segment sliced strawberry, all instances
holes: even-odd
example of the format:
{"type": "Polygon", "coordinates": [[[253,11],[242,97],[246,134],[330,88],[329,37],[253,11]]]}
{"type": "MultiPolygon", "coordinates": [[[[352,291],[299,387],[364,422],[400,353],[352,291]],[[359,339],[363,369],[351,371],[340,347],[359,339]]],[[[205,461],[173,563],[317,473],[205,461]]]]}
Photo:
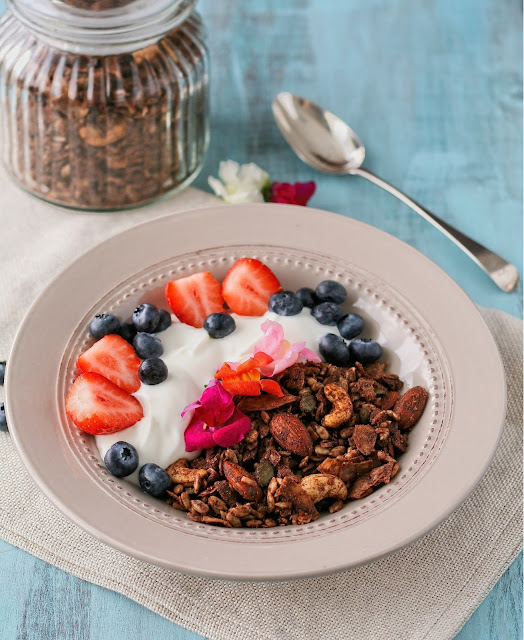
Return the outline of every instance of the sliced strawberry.
{"type": "Polygon", "coordinates": [[[141,383],[138,375],[138,371],[141,361],[137,356],[132,346],[120,336],[115,334],[110,334],[99,340],[79,357],[76,364],[78,370],[82,373],[92,372],[100,374],[128,393],[135,393],[139,388],[141,383]]]}
{"type": "Polygon", "coordinates": [[[203,327],[204,321],[210,314],[224,311],[224,302],[219,281],[215,279],[209,271],[205,271],[167,283],[165,295],[167,302],[173,312],[181,322],[199,328],[203,327]]]}
{"type": "Polygon", "coordinates": [[[92,435],[102,435],[115,433],[133,425],[143,418],[143,409],[137,398],[131,395],[98,373],[89,372],[80,375],[73,383],[66,399],[66,413],[78,428],[92,435]]]}
{"type": "Polygon", "coordinates": [[[257,259],[243,258],[234,263],[226,275],[222,285],[222,294],[229,307],[234,313],[244,316],[262,316],[268,309],[268,303],[270,296],[282,289],[279,281],[269,268],[257,259]]]}

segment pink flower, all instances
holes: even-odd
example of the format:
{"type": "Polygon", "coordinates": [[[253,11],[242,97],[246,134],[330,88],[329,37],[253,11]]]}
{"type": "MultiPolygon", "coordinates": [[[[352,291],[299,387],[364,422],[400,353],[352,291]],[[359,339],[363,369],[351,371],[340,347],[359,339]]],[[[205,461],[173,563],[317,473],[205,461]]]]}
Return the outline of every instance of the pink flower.
{"type": "Polygon", "coordinates": [[[240,442],[249,431],[251,427],[251,420],[234,405],[233,396],[227,391],[222,386],[217,380],[212,380],[204,391],[199,401],[192,403],[185,408],[181,415],[183,416],[189,411],[193,412],[191,420],[184,433],[185,447],[187,452],[210,448],[215,446],[228,447],[240,442]]]}
{"type": "Polygon", "coordinates": [[[317,354],[305,347],[306,342],[304,341],[292,344],[284,339],[284,329],[280,323],[268,320],[261,325],[261,329],[265,335],[256,343],[254,351],[255,355],[260,352],[262,352],[272,357],[273,361],[266,365],[260,368],[261,373],[267,377],[271,377],[298,362],[303,363],[307,361],[317,362],[321,361],[317,354]]]}
{"type": "Polygon", "coordinates": [[[316,188],[316,185],[314,181],[300,183],[300,182],[293,184],[281,182],[273,182],[271,186],[272,191],[270,201],[280,203],[293,204],[305,206],[314,193],[316,188]]]}

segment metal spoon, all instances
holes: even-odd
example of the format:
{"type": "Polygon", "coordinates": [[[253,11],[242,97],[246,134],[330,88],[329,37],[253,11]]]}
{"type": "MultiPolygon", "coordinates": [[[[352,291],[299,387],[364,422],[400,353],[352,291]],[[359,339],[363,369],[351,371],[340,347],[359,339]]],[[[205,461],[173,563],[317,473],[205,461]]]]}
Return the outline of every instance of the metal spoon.
{"type": "Polygon", "coordinates": [[[361,166],[365,157],[365,149],[358,137],[346,123],[330,112],[305,99],[286,92],[277,95],[273,102],[273,114],[282,134],[298,156],[306,163],[314,168],[326,173],[340,175],[346,174],[362,176],[394,195],[445,234],[487,273],[490,278],[506,293],[516,289],[519,279],[516,267],[445,222],[400,191],[361,166]]]}

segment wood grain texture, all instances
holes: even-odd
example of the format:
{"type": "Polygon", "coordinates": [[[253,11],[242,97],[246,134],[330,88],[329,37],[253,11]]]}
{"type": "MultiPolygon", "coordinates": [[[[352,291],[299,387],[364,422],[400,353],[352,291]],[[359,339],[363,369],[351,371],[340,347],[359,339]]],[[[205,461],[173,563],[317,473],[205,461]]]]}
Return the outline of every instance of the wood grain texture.
{"type": "MultiPolygon", "coordinates": [[[[208,25],[212,60],[212,140],[206,164],[195,185],[207,189],[207,175],[217,173],[219,160],[228,158],[260,164],[275,179],[289,181],[316,179],[318,188],[311,205],[355,218],[381,228],[414,246],[444,268],[477,303],[522,315],[522,288],[510,295],[500,292],[474,264],[446,238],[388,194],[358,178],[327,177],[304,166],[287,147],[273,121],[270,108],[271,99],[278,91],[289,90],[316,100],[347,120],[367,145],[366,166],[474,238],[518,265],[522,274],[522,6],[514,0],[262,0],[247,2],[240,0],[201,0],[199,7],[208,25]]],[[[175,625],[122,596],[76,579],[0,540],[0,639],[137,640],[156,638],[195,640],[200,637],[175,625]]],[[[458,635],[457,640],[519,640],[522,636],[522,555],[507,571],[458,635]]]]}

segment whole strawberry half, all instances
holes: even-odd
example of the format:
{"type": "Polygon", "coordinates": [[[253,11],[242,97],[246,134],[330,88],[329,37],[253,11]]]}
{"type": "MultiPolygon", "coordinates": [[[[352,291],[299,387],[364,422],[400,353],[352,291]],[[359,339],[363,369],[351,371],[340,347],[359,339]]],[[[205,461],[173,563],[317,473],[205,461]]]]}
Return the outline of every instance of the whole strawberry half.
{"type": "Polygon", "coordinates": [[[78,358],[76,365],[79,372],[84,373],[91,372],[100,374],[128,393],[135,393],[141,385],[138,373],[141,361],[137,356],[133,347],[121,336],[114,334],[104,336],[78,358]]]}
{"type": "Polygon", "coordinates": [[[199,328],[203,327],[205,319],[211,314],[225,311],[220,282],[208,271],[204,271],[176,280],[168,282],[165,294],[168,305],[181,322],[199,328]]]}
{"type": "Polygon", "coordinates": [[[242,258],[235,262],[226,275],[222,285],[222,294],[229,308],[235,313],[242,316],[262,316],[268,309],[268,301],[271,296],[282,289],[280,282],[269,268],[260,261],[252,258],[242,258]]]}
{"type": "Polygon", "coordinates": [[[67,414],[77,427],[92,435],[105,435],[115,433],[133,425],[143,418],[143,409],[137,398],[131,395],[103,376],[97,373],[87,372],[77,377],[70,389],[65,404],[67,414]]]}

